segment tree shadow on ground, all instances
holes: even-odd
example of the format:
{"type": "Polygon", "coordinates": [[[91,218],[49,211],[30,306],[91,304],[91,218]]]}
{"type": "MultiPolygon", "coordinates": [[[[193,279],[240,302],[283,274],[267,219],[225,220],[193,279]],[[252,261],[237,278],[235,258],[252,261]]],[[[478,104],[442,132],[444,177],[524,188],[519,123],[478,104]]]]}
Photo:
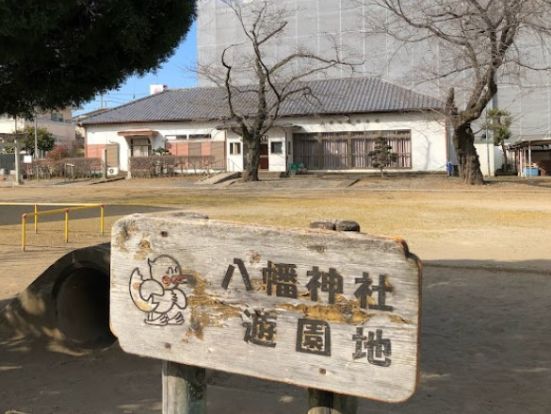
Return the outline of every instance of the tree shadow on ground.
{"type": "Polygon", "coordinates": [[[502,176],[497,179],[489,180],[486,181],[486,184],[493,186],[506,183],[526,186],[545,189],[551,189],[551,177],[543,176],[545,177],[534,177],[534,178],[511,176],[512,177],[502,176]]]}
{"type": "Polygon", "coordinates": [[[438,262],[437,268],[426,262],[423,292],[421,351],[421,384],[415,396],[405,403],[393,406],[366,402],[361,405],[369,413],[501,413],[546,413],[551,405],[551,397],[546,391],[551,385],[551,359],[550,310],[551,279],[546,269],[551,269],[551,262],[494,263],[470,261],[452,262],[448,268],[445,262],[438,262]],[[527,273],[514,268],[531,269],[527,273]]]}
{"type": "MultiPolygon", "coordinates": [[[[551,300],[551,279],[546,269],[551,269],[551,261],[500,263],[468,261],[440,262],[425,262],[423,290],[421,349],[421,380],[416,395],[402,404],[388,404],[361,400],[359,412],[414,414],[440,413],[453,414],[517,414],[546,413],[551,405],[551,334],[551,300]]],[[[10,337],[4,331],[0,340],[0,410],[16,409],[23,412],[87,413],[161,413],[161,361],[137,357],[123,353],[118,346],[78,356],[60,352],[52,343],[10,337]]],[[[224,374],[214,374],[210,380],[214,385],[208,388],[208,410],[219,414],[240,413],[244,414],[306,412],[306,390],[281,384],[224,374]]]]}

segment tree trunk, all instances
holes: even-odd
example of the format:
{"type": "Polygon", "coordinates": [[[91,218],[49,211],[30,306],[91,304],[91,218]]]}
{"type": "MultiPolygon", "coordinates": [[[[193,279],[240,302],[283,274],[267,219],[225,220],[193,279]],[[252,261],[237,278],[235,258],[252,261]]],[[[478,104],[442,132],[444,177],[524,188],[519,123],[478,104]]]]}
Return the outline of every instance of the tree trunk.
{"type": "Polygon", "coordinates": [[[242,177],[242,182],[259,181],[258,172],[260,160],[260,144],[259,140],[253,139],[251,143],[249,143],[244,140],[244,169],[242,177]]]}
{"type": "Polygon", "coordinates": [[[502,139],[501,146],[503,153],[504,160],[503,167],[503,171],[506,175],[507,174],[509,169],[508,164],[507,153],[505,145],[505,143],[502,139]]]}
{"type": "Polygon", "coordinates": [[[476,185],[480,185],[484,184],[483,176],[480,167],[479,157],[474,146],[474,136],[469,122],[458,125],[454,129],[454,135],[453,139],[459,163],[459,170],[460,176],[466,184],[476,185]]]}

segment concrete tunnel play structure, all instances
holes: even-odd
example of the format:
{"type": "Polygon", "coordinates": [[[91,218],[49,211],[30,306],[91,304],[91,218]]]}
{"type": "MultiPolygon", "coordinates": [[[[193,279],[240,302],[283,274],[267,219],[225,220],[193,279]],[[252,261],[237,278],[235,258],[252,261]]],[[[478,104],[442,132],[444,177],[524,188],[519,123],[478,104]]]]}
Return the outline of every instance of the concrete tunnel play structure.
{"type": "Polygon", "coordinates": [[[0,322],[19,334],[41,338],[50,338],[70,346],[88,348],[105,347],[114,343],[116,339],[111,332],[109,326],[110,242],[72,251],[59,259],[38,276],[33,283],[29,286],[0,311],[0,322]]]}

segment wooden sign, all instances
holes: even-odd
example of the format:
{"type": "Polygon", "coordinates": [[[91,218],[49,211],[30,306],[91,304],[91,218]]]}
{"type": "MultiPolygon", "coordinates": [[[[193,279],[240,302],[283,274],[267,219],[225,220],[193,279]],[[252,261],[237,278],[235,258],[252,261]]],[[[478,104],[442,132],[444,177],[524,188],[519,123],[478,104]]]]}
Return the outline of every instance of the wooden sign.
{"type": "Polygon", "coordinates": [[[111,327],[126,352],[180,363],[230,372],[388,402],[399,402],[411,397],[417,385],[421,263],[408,251],[404,242],[361,234],[309,229],[295,230],[234,224],[189,217],[182,213],[152,215],[133,215],[120,220],[113,226],[111,269],[111,327]]]}

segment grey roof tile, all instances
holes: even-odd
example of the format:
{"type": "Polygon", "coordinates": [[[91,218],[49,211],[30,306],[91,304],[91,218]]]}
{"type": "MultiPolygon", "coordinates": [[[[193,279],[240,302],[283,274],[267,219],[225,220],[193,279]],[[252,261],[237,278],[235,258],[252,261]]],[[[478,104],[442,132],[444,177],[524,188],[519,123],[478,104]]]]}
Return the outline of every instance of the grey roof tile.
{"type": "MultiPolygon", "coordinates": [[[[312,94],[296,96],[284,102],[280,112],[280,116],[303,116],[307,115],[402,112],[436,109],[443,109],[443,102],[439,100],[375,78],[345,78],[310,81],[302,83],[310,89],[312,94]]],[[[133,101],[100,114],[88,118],[82,121],[82,125],[163,121],[198,121],[227,119],[229,115],[226,103],[226,94],[224,89],[215,87],[201,87],[186,89],[170,89],[163,92],[133,101]]],[[[245,93],[237,97],[237,104],[242,112],[254,113],[255,94],[245,93]]]]}

